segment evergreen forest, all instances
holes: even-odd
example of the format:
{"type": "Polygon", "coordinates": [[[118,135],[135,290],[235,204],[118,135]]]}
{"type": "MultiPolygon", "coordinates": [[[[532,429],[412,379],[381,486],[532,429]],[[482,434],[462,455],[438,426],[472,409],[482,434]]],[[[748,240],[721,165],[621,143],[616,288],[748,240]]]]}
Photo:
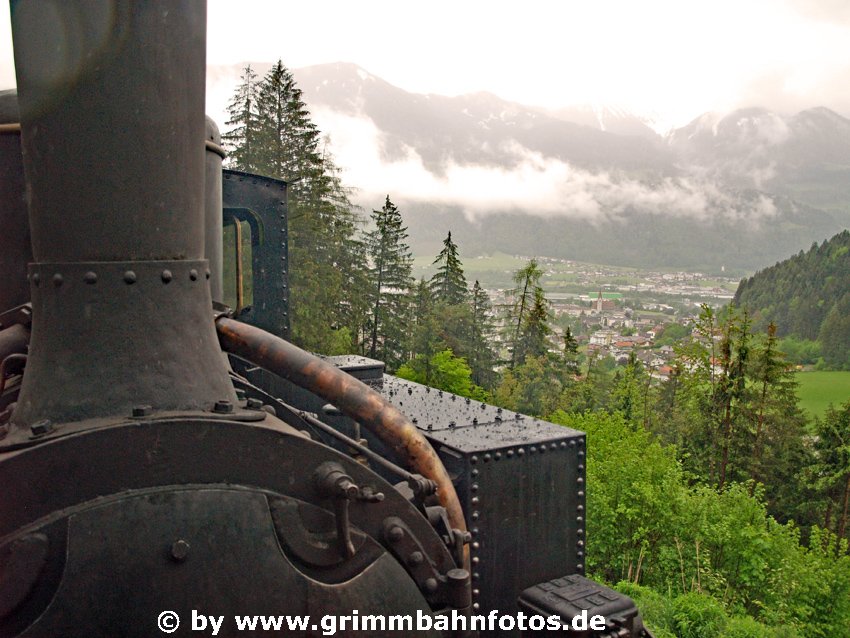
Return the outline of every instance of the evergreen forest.
{"type": "Polygon", "coordinates": [[[798,406],[795,377],[785,350],[814,348],[822,366],[850,369],[850,236],[848,232],[742,282],[733,304],[718,310],[706,306],[688,329],[679,331],[673,344],[676,362],[669,377],[662,381],[633,356],[623,366],[582,349],[568,325],[555,336],[552,310],[540,282],[544,271],[534,258],[515,273],[504,303],[495,306],[479,282],[466,279],[460,250],[448,227],[430,278],[414,279],[407,227],[391,192],[367,214],[353,205],[351,187],[342,183],[326,137],[316,127],[289,70],[280,61],[261,79],[247,66],[232,99],[223,138],[230,168],[281,178],[290,184],[289,202],[292,339],[299,346],[323,354],[357,353],[385,361],[389,373],[588,432],[587,573],[633,597],[656,638],[850,638],[850,402],[831,407],[822,418],[809,418],[798,406]]]}

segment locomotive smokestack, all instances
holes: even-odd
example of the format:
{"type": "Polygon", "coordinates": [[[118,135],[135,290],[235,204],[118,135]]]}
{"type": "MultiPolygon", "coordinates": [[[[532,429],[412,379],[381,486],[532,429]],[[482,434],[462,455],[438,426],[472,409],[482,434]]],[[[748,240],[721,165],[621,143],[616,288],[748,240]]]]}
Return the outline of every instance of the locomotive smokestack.
{"type": "Polygon", "coordinates": [[[11,9],[23,150],[34,261],[29,270],[34,317],[29,362],[13,422],[19,428],[47,418],[56,422],[129,414],[135,406],[148,405],[155,410],[211,409],[217,400],[236,400],[218,346],[211,317],[208,265],[204,258],[204,115],[206,6],[197,0],[67,1],[12,0],[11,9]]]}

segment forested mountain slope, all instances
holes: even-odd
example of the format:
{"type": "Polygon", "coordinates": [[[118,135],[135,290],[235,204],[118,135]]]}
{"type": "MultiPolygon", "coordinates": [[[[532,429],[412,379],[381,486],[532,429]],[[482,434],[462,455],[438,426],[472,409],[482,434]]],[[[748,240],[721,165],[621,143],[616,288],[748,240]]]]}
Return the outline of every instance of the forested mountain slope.
{"type": "Polygon", "coordinates": [[[735,303],[751,312],[756,329],[763,329],[771,322],[776,323],[778,335],[793,335],[800,338],[820,341],[825,361],[832,366],[844,368],[850,366],[850,232],[846,230],[819,245],[815,244],[806,252],[801,251],[793,257],[742,280],[734,299],[735,303]]]}

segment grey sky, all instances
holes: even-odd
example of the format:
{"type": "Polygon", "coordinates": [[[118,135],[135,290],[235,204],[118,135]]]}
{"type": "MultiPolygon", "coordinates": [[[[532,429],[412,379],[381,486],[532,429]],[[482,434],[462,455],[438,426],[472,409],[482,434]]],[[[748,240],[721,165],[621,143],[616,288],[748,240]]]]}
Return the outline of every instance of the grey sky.
{"type": "MultiPolygon", "coordinates": [[[[291,68],[333,61],[350,61],[407,90],[450,94],[487,90],[505,98],[529,104],[556,107],[576,103],[607,103],[657,117],[661,122],[680,125],[704,111],[756,104],[788,112],[820,104],[850,116],[850,1],[844,0],[596,0],[457,1],[433,0],[426,2],[314,0],[309,2],[269,0],[209,0],[208,64],[230,64],[282,60],[291,68]]],[[[0,14],[0,88],[14,85],[7,3],[0,14]]]]}

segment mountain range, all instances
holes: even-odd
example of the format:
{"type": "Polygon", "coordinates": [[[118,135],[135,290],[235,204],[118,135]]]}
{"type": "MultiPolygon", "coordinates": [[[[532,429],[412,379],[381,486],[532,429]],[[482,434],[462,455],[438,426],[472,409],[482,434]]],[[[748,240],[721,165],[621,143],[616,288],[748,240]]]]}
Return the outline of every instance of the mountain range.
{"type": "MultiPolygon", "coordinates": [[[[543,255],[601,263],[744,273],[763,267],[850,226],[850,120],[822,106],[786,116],[763,108],[746,108],[724,114],[706,113],[680,129],[659,133],[651,120],[608,106],[574,106],[552,111],[508,101],[486,92],[451,97],[407,92],[350,63],[335,63],[296,69],[293,73],[319,128],[330,136],[330,146],[348,184],[359,190],[356,199],[365,209],[377,208],[387,193],[403,210],[414,252],[432,254],[449,229],[466,256],[498,251],[524,255],[543,255]]],[[[235,88],[242,65],[209,70],[216,86],[235,88]]],[[[260,77],[270,65],[251,65],[260,77]]]]}

